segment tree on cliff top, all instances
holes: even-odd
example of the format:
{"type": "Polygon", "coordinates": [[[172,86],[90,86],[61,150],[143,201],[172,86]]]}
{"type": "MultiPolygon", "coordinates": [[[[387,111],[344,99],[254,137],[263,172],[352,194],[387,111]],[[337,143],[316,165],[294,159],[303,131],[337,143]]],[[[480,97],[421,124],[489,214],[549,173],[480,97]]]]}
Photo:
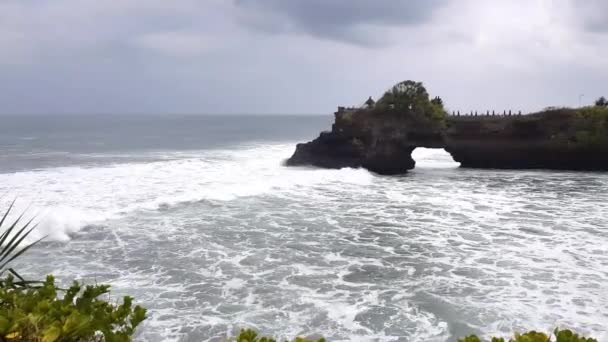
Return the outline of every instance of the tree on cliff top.
{"type": "Polygon", "coordinates": [[[430,101],[428,92],[421,82],[408,80],[398,83],[391,88],[377,101],[376,108],[394,108],[402,110],[406,112],[412,112],[419,113],[428,117],[435,121],[444,122],[446,114],[443,106],[443,102],[438,96],[430,101]]]}
{"type": "Polygon", "coordinates": [[[405,109],[411,109],[415,106],[429,102],[429,95],[422,83],[409,80],[398,83],[387,91],[385,93],[378,101],[378,105],[393,106],[396,108],[405,109]]]}
{"type": "Polygon", "coordinates": [[[432,103],[441,107],[443,107],[443,100],[438,96],[437,96],[431,100],[431,104],[432,103]]]}

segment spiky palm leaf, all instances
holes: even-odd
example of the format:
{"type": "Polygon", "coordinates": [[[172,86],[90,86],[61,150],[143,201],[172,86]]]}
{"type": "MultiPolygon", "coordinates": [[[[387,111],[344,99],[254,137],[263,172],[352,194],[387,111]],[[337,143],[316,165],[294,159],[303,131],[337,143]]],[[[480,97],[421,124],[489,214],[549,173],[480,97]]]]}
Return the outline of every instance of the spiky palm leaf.
{"type": "Polygon", "coordinates": [[[24,212],[16,219],[11,223],[7,223],[7,228],[4,228],[7,218],[15,205],[15,199],[0,220],[0,277],[6,272],[8,272],[20,280],[16,282],[10,282],[16,285],[25,285],[36,282],[27,281],[22,277],[13,269],[8,267],[9,264],[43,239],[44,237],[37,240],[29,244],[25,244],[25,240],[38,225],[33,223],[35,216],[19,227],[26,212],[24,212]]]}

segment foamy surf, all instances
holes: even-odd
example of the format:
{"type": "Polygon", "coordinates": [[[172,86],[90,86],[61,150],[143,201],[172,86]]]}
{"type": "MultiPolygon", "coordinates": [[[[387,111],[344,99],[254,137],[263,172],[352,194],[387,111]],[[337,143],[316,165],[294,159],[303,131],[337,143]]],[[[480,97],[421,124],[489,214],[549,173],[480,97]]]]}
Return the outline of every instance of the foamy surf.
{"type": "Polygon", "coordinates": [[[19,267],[29,274],[55,273],[59,278],[112,283],[115,295],[131,294],[150,309],[150,315],[136,339],[140,341],[217,341],[237,333],[239,328],[250,327],[281,338],[319,333],[335,341],[447,341],[469,333],[506,335],[514,330],[533,329],[549,331],[556,326],[573,328],[602,340],[608,339],[606,326],[608,282],[608,237],[605,232],[608,177],[602,174],[531,171],[522,172],[457,169],[445,151],[431,150],[414,153],[419,169],[401,177],[381,177],[360,169],[327,170],[283,167],[280,162],[293,152],[293,144],[260,144],[237,148],[167,153],[160,160],[86,167],[58,167],[0,175],[0,191],[19,197],[20,209],[31,202],[33,210],[47,211],[41,228],[55,240],[73,239],[69,242],[44,244],[30,252],[19,267]]]}
{"type": "Polygon", "coordinates": [[[109,219],[116,219],[137,211],[166,209],[172,206],[204,200],[227,201],[246,196],[256,196],[272,192],[281,193],[297,188],[304,188],[320,184],[340,183],[358,185],[368,185],[374,177],[365,170],[309,170],[282,167],[281,160],[291,152],[292,145],[263,145],[235,150],[208,150],[196,152],[164,154],[166,160],[141,163],[125,163],[95,167],[61,167],[14,173],[0,174],[0,193],[10,194],[0,201],[0,205],[7,207],[12,197],[18,199],[13,215],[26,211],[26,218],[36,215],[39,227],[32,237],[48,236],[50,240],[67,241],[71,235],[87,225],[100,224],[109,219]]]}

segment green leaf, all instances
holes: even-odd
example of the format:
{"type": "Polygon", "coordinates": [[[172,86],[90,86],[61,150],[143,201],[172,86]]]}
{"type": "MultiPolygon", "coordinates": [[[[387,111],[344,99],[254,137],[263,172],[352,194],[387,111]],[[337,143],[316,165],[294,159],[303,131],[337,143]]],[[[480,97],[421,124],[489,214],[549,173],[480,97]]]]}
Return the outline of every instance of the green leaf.
{"type": "Polygon", "coordinates": [[[53,342],[57,340],[61,335],[61,328],[54,325],[44,330],[42,338],[42,342],[53,342]]]}
{"type": "Polygon", "coordinates": [[[7,334],[10,327],[11,327],[11,323],[6,317],[2,316],[0,316],[0,335],[3,336],[7,334]]]}

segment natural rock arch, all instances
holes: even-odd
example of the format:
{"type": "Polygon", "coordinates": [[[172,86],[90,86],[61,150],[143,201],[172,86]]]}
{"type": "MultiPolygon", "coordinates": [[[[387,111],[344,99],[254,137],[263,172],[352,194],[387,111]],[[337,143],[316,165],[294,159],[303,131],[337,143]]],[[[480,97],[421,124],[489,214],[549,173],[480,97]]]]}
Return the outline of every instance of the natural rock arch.
{"type": "Polygon", "coordinates": [[[406,172],[416,166],[411,154],[416,147],[443,148],[463,167],[513,169],[541,168],[579,170],[608,170],[608,107],[590,107],[575,109],[551,109],[528,115],[498,116],[448,116],[443,107],[443,102],[430,100],[428,93],[421,83],[406,81],[393,86],[373,107],[351,110],[340,107],[335,116],[331,131],[322,133],[316,140],[303,144],[298,144],[294,153],[287,161],[287,165],[311,165],[330,168],[353,167],[363,167],[381,174],[398,174],[406,172]]]}

